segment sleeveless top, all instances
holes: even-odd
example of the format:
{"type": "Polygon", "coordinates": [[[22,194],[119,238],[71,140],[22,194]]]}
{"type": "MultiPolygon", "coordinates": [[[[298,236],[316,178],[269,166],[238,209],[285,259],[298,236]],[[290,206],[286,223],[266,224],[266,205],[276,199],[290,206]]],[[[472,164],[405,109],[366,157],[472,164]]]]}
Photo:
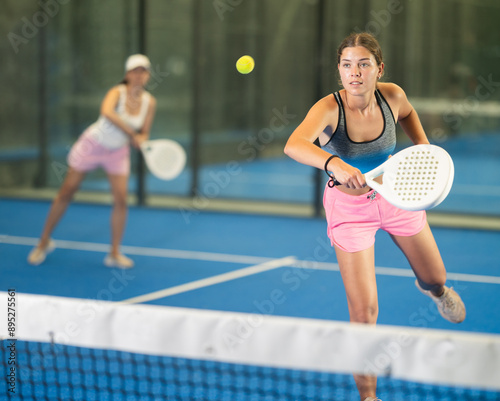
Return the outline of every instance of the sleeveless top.
{"type": "MultiPolygon", "coordinates": [[[[101,115],[96,122],[89,127],[88,134],[100,144],[105,147],[112,150],[117,149],[129,144],[129,136],[107,118],[101,115]]],[[[151,95],[146,91],[143,92],[141,102],[140,112],[134,115],[129,115],[126,110],[126,85],[122,84],[118,86],[120,94],[116,109],[117,113],[123,121],[129,125],[135,130],[139,132],[143,126],[148,111],[151,95]]]]}
{"type": "Polygon", "coordinates": [[[391,108],[378,89],[375,92],[375,96],[382,113],[384,120],[384,127],[381,134],[376,138],[370,141],[360,142],[355,142],[350,139],[347,130],[345,113],[342,100],[339,92],[335,92],[334,96],[339,106],[339,115],[337,128],[330,138],[328,142],[320,147],[330,153],[338,156],[347,163],[357,168],[363,173],[367,172],[378,166],[387,160],[394,150],[396,145],[396,123],[391,108]]]}

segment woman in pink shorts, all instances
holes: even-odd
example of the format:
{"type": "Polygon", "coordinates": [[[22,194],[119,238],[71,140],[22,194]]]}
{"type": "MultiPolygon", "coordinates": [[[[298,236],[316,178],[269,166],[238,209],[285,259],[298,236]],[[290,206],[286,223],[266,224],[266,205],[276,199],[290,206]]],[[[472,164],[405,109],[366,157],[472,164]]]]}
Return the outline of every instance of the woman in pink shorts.
{"type": "MultiPolygon", "coordinates": [[[[381,49],[376,39],[369,33],[354,33],[344,39],[337,51],[338,69],[343,89],[321,99],[311,108],[303,121],[291,135],[285,147],[285,153],[297,161],[326,171],[342,185],[333,186],[333,180],[325,187],[324,198],[328,235],[335,250],[347,297],[350,318],[352,322],[375,324],[378,316],[378,304],[374,257],[375,232],[379,229],[386,230],[407,258],[417,278],[416,283],[418,289],[435,301],[442,316],[451,322],[458,323],[465,319],[465,308],[463,302],[454,290],[445,286],[446,270],[427,221],[425,212],[409,212],[396,208],[367,186],[363,175],[386,160],[395,149],[397,121],[414,144],[425,144],[429,143],[416,112],[408,100],[404,91],[395,84],[378,82],[384,71],[381,49]],[[319,141],[320,147],[316,146],[315,141],[319,141]]],[[[376,400],[376,377],[364,375],[355,375],[355,380],[362,400],[376,400]]]]}
{"type": "Polygon", "coordinates": [[[135,264],[131,259],[120,253],[120,245],[125,226],[127,214],[127,203],[128,181],[130,170],[130,144],[137,148],[144,141],[148,139],[156,108],[156,99],[144,89],[150,77],[150,61],[145,55],[135,54],[128,58],[125,65],[125,76],[122,82],[108,91],[102,102],[99,119],[84,131],[72,148],[68,156],[69,169],[57,196],[52,203],[39,243],[29,254],[28,263],[39,266],[45,259],[47,254],[56,247],[50,237],[55,227],[64,214],[87,172],[100,168],[106,171],[114,201],[111,219],[111,250],[104,260],[105,265],[109,267],[130,268],[135,264]]]}

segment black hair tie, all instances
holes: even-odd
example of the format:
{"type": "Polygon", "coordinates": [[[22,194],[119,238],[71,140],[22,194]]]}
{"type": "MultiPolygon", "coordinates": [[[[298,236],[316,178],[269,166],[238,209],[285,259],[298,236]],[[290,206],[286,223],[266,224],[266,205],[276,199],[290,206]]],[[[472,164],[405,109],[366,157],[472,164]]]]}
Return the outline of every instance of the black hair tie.
{"type": "Polygon", "coordinates": [[[337,185],[341,185],[335,178],[333,174],[332,174],[328,171],[327,167],[330,161],[334,158],[338,157],[340,156],[335,155],[331,155],[326,161],[324,167],[324,169],[329,178],[328,185],[331,189],[332,188],[337,185]]]}

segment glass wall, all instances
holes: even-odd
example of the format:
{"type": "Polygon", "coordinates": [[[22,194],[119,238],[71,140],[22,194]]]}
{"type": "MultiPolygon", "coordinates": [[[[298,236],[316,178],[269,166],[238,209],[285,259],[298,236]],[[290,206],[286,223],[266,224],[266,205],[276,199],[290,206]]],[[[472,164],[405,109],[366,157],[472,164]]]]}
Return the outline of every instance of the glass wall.
{"type": "MultiPolygon", "coordinates": [[[[500,60],[500,31],[497,27],[500,5],[494,0],[417,0],[413,1],[379,0],[46,0],[36,2],[21,0],[7,3],[2,12],[0,48],[3,70],[0,115],[0,196],[26,192],[34,196],[59,187],[67,169],[66,157],[70,147],[86,127],[97,119],[100,103],[107,90],[122,79],[124,61],[129,54],[144,51],[152,60],[152,77],[147,89],[157,98],[158,107],[151,137],[176,139],[187,151],[188,163],[183,173],[173,181],[161,181],[139,168],[140,160],[137,151],[132,152],[133,169],[130,184],[132,194],[144,187],[147,202],[154,197],[183,198],[189,206],[215,200],[282,203],[309,206],[319,212],[319,195],[325,182],[324,173],[290,160],[282,153],[286,140],[317,99],[339,89],[336,67],[336,48],[343,37],[353,31],[370,31],[381,41],[386,67],[384,80],[394,82],[403,87],[420,116],[431,142],[445,147],[455,160],[456,180],[449,197],[437,210],[456,213],[500,215],[500,73],[497,67],[500,60]],[[235,61],[244,53],[254,56],[256,69],[246,76],[235,70],[235,61]]],[[[103,193],[110,191],[104,172],[98,171],[89,174],[82,187],[82,192],[103,193]]],[[[399,148],[409,144],[403,133],[399,132],[399,148]]]]}

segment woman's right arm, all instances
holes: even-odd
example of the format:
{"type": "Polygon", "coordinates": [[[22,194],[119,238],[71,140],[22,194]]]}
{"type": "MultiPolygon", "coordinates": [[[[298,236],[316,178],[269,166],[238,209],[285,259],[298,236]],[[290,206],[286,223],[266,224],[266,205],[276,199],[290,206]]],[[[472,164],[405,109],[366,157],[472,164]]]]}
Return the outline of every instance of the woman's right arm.
{"type": "Polygon", "coordinates": [[[139,148],[142,142],[147,141],[150,136],[150,132],[153,122],[156,111],[156,98],[150,95],[150,99],[148,111],[147,111],[143,126],[138,134],[134,136],[132,143],[133,147],[139,148]]]}
{"type": "MultiPolygon", "coordinates": [[[[314,144],[326,127],[330,125],[335,129],[338,118],[338,106],[331,94],[319,101],[311,108],[303,121],[293,132],[287,142],[284,151],[285,154],[300,163],[312,166],[322,170],[325,168],[325,164],[331,154],[324,150],[314,144]]],[[[355,188],[360,189],[366,185],[364,177],[359,170],[344,162],[340,158],[336,157],[329,161],[327,169],[332,172],[338,182],[345,185],[349,188],[355,188]]]]}
{"type": "Polygon", "coordinates": [[[334,111],[330,105],[327,98],[323,98],[314,105],[309,111],[304,119],[291,135],[288,140],[285,146],[284,153],[293,159],[300,163],[323,169],[325,162],[331,155],[314,144],[315,140],[318,139],[323,130],[330,124],[331,118],[334,111]]]}
{"type": "Polygon", "coordinates": [[[116,107],[118,103],[120,94],[118,87],[115,86],[108,91],[103,100],[101,104],[100,114],[105,117],[124,132],[128,136],[133,139],[136,133],[137,133],[131,126],[124,122],[116,112],[116,107]]]}

